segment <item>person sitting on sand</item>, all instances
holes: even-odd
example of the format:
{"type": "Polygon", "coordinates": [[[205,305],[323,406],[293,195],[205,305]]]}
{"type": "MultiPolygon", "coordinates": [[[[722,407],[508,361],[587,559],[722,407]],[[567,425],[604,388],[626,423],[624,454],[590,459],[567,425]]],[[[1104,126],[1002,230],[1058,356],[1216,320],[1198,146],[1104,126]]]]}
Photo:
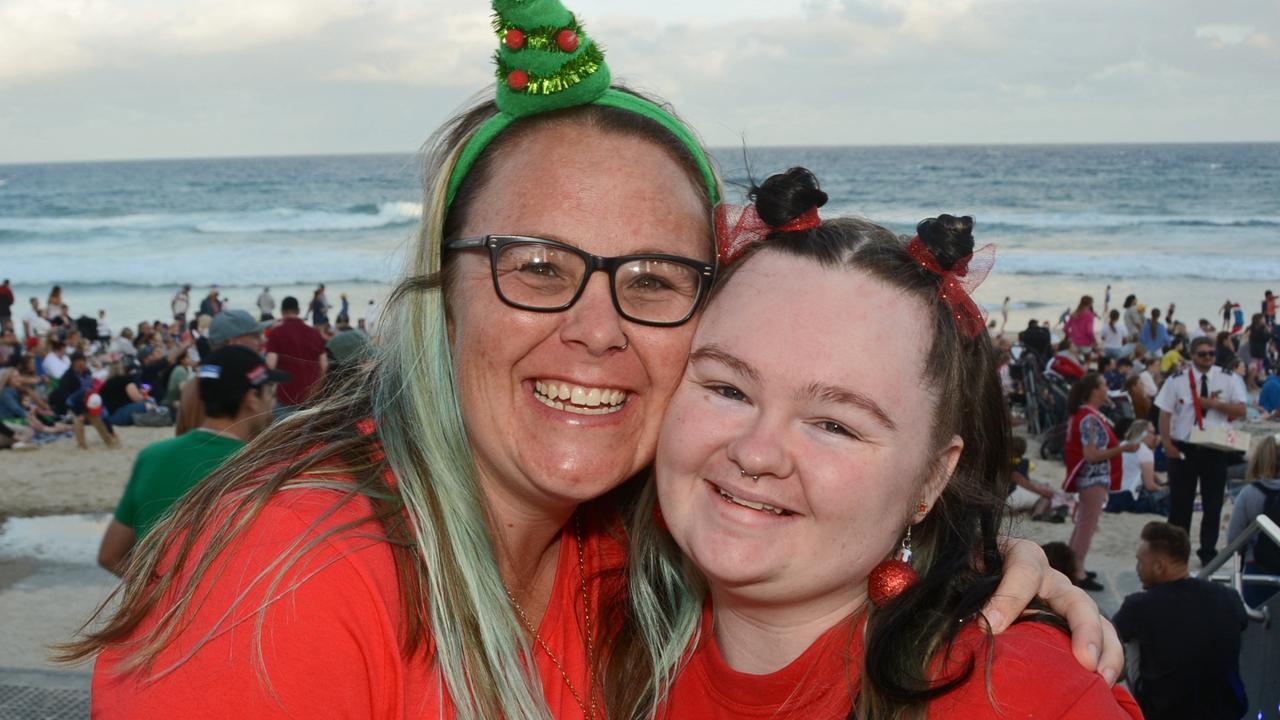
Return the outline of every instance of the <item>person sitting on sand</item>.
{"type": "Polygon", "coordinates": [[[1027,443],[1025,437],[1015,436],[1010,439],[1010,446],[1012,467],[1011,474],[1012,483],[1006,503],[1011,512],[1030,512],[1032,520],[1056,523],[1064,523],[1069,507],[1065,494],[1055,491],[1049,484],[1030,479],[1030,461],[1026,459],[1027,443]]]}
{"type": "Polygon", "coordinates": [[[54,420],[46,423],[36,411],[37,406],[30,398],[30,390],[24,387],[21,373],[15,368],[2,368],[0,372],[0,421],[7,421],[23,423],[35,433],[59,433],[71,431],[71,426],[54,420]]]}
{"type": "Polygon", "coordinates": [[[1139,513],[1152,513],[1167,517],[1169,509],[1169,488],[1156,480],[1154,449],[1160,440],[1151,422],[1144,419],[1138,419],[1129,424],[1122,432],[1127,442],[1138,444],[1135,451],[1123,453],[1121,489],[1110,493],[1105,510],[1112,513],[1126,512],[1139,513]]]}
{"type": "Polygon", "coordinates": [[[118,575],[130,550],[181,497],[270,424],[276,384],[288,378],[287,374],[266,368],[262,359],[250,349],[231,345],[214,352],[201,367],[199,373],[199,396],[204,410],[202,424],[193,432],[152,444],[142,450],[135,461],[131,476],[101,543],[98,558],[99,565],[118,575]]]}

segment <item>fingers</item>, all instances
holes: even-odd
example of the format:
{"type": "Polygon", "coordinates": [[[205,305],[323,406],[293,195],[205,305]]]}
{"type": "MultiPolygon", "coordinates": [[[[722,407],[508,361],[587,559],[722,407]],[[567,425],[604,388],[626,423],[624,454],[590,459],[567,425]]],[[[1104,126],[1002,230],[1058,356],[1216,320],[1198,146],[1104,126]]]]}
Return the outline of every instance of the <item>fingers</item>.
{"type": "Polygon", "coordinates": [[[1101,658],[1098,663],[1098,672],[1109,684],[1113,686],[1124,670],[1124,656],[1123,645],[1119,639],[1117,631],[1110,621],[1103,619],[1102,624],[1103,640],[1101,658]]]}
{"type": "MultiPolygon", "coordinates": [[[[1104,645],[1104,622],[1097,605],[1086,592],[1074,586],[1066,576],[1052,569],[1047,574],[1040,595],[1053,611],[1066,619],[1070,630],[1073,654],[1082,667],[1090,671],[1098,671],[1104,645]]],[[[1118,672],[1107,680],[1113,682],[1118,672]]]]}
{"type": "Polygon", "coordinates": [[[1032,541],[1018,539],[1007,539],[1003,545],[1004,567],[999,586],[983,608],[982,613],[993,634],[999,634],[1007,628],[1035,598],[1042,588],[1046,571],[1050,571],[1046,557],[1040,547],[1032,541]]]}

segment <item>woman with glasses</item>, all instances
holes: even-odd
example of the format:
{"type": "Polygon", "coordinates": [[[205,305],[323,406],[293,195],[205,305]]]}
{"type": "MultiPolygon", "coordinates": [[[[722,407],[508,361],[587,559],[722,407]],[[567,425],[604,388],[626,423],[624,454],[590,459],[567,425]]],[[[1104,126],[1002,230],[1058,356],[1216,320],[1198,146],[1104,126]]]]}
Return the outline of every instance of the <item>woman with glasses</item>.
{"type": "MultiPolygon", "coordinates": [[[[68,649],[71,658],[99,651],[94,701],[100,717],[198,716],[205,713],[331,717],[603,718],[602,663],[614,654],[614,627],[601,622],[625,597],[625,544],[619,516],[633,501],[635,477],[651,464],[662,415],[681,375],[714,260],[712,214],[720,190],[707,156],[690,131],[663,106],[605,81],[593,96],[532,113],[526,89],[545,80],[532,70],[509,70],[495,100],[484,100],[451,120],[429,144],[422,226],[401,280],[378,324],[382,345],[372,363],[263,436],[189,495],[166,522],[144,540],[127,569],[121,602],[104,627],[68,649]]],[[[568,11],[551,19],[564,29],[500,27],[504,57],[528,49],[598,62],[568,11]]],[[[1056,598],[1084,622],[1078,652],[1092,668],[1103,640],[1092,608],[1048,576],[1039,594],[1056,598]]],[[[1033,552],[1017,572],[1010,564],[1008,596],[994,602],[1010,618],[1037,591],[1042,557],[1033,552]]],[[[652,637],[666,634],[657,617],[637,619],[652,637]]],[[[676,658],[652,657],[653,676],[665,674],[676,658]]]]}

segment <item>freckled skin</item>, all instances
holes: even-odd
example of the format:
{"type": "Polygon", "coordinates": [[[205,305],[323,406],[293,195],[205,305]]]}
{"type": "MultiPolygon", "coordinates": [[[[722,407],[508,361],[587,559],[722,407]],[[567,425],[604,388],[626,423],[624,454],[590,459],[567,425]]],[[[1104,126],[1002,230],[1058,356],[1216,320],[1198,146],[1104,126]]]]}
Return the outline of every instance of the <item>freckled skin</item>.
{"type": "MultiPolygon", "coordinates": [[[[870,569],[893,552],[921,497],[931,502],[942,487],[925,473],[934,456],[928,446],[934,402],[921,379],[927,337],[912,328],[928,328],[924,308],[897,290],[855,271],[823,269],[808,261],[766,252],[750,258],[705,312],[693,344],[694,353],[711,344],[750,364],[760,374],[757,381],[713,360],[693,360],[673,398],[661,434],[655,468],[663,517],[677,543],[719,591],[760,603],[851,605],[861,602],[870,569]],[[898,429],[885,429],[867,410],[803,395],[811,382],[839,386],[872,397],[898,429]],[[708,481],[733,492],[757,493],[754,500],[787,509],[794,515],[782,517],[728,503],[708,481]],[[739,468],[761,476],[758,483],[740,475],[739,468]]],[[[954,465],[960,446],[949,446],[943,460],[954,465]]]]}
{"type": "MultiPolygon", "coordinates": [[[[612,305],[606,273],[594,274],[576,305],[562,313],[538,313],[509,308],[494,293],[486,252],[470,251],[457,255],[458,281],[451,292],[451,340],[457,363],[460,401],[486,494],[526,513],[556,512],[601,495],[637,473],[651,461],[663,411],[683,369],[695,323],[673,328],[646,327],[621,319],[612,305]],[[622,411],[608,416],[582,416],[551,410],[532,397],[533,381],[548,378],[589,387],[619,388],[631,393],[622,411]]],[[[603,257],[656,251],[710,261],[710,221],[688,176],[672,157],[643,140],[607,134],[577,125],[554,125],[540,128],[506,149],[468,218],[462,235],[523,234],[564,241],[603,257]]]]}

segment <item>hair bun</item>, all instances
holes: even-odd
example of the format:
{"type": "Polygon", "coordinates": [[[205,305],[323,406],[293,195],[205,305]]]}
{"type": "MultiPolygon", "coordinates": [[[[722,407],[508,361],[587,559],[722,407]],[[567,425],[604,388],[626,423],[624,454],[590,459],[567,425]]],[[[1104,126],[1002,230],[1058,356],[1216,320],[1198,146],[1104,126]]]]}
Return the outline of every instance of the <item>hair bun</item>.
{"type": "Polygon", "coordinates": [[[971,216],[953,216],[946,213],[937,217],[925,219],[917,225],[917,235],[934,256],[943,270],[956,272],[962,276],[967,269],[954,267],[957,262],[973,253],[975,245],[973,234],[974,221],[971,216]]]}
{"type": "Polygon", "coordinates": [[[747,197],[755,203],[757,212],[762,220],[771,227],[779,227],[787,224],[810,210],[823,206],[828,201],[828,195],[820,189],[816,176],[806,168],[794,167],[782,173],[772,175],[758,186],[752,185],[747,197]]]}

